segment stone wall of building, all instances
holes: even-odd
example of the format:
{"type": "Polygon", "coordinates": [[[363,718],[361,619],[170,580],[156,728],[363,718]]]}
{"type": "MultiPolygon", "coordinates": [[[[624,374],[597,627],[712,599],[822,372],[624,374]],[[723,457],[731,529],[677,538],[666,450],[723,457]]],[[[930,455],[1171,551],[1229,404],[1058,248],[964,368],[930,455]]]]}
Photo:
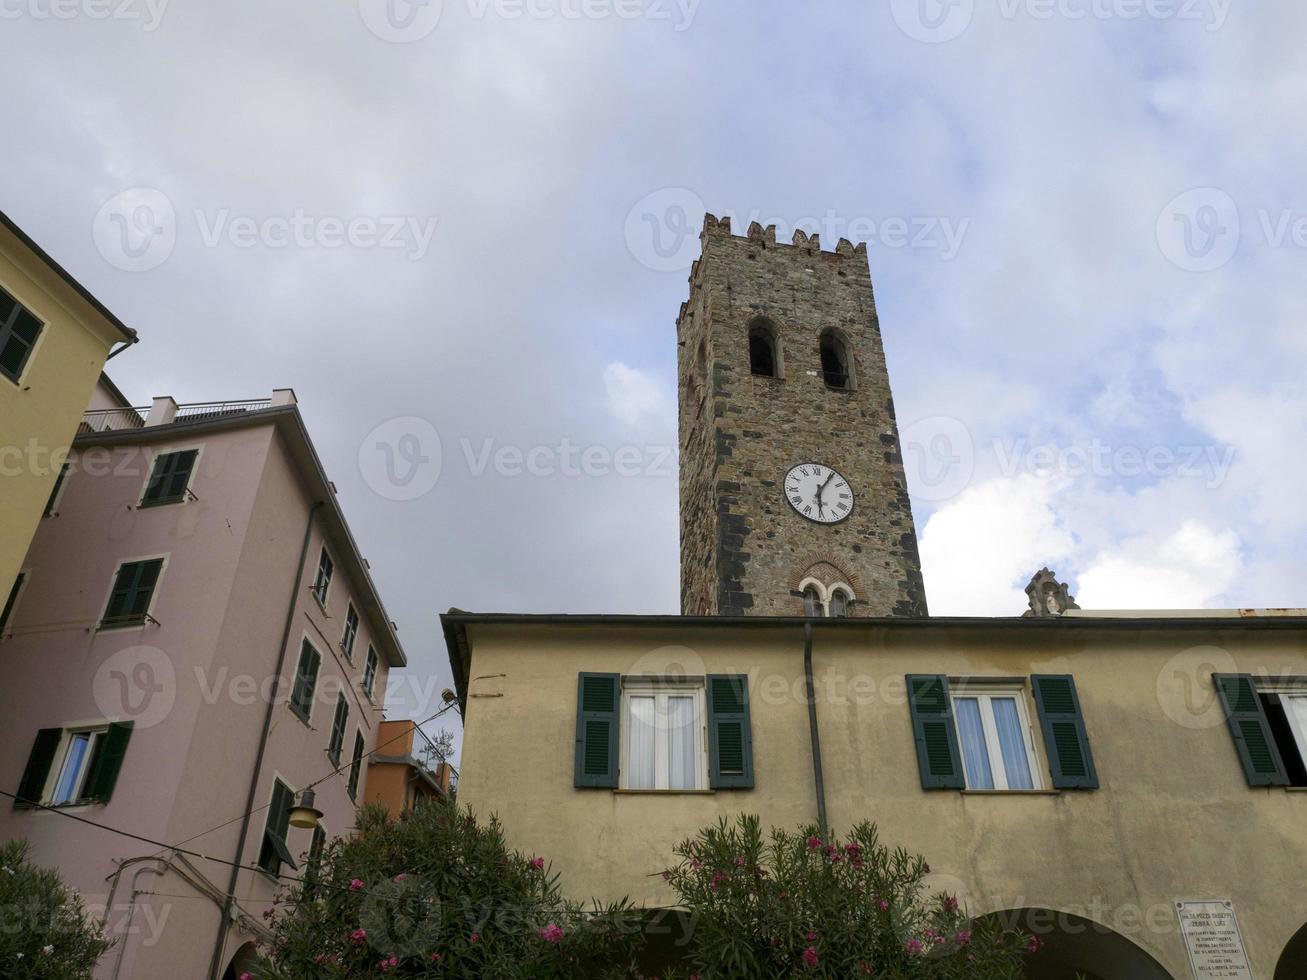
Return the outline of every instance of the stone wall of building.
{"type": "Polygon", "coordinates": [[[680,394],[682,613],[689,615],[802,615],[804,602],[796,592],[806,570],[823,563],[839,568],[856,593],[853,616],[925,616],[926,604],[916,538],[865,247],[841,240],[834,252],[823,251],[818,238],[797,231],[792,245],[777,243],[774,228],[753,224],[745,238],[731,234],[730,220],[708,216],[702,234],[703,254],[691,269],[689,297],[678,319],[680,394]],[[817,524],[796,514],[785,501],[781,483],[790,466],[811,461],[834,467],[848,479],[856,495],[853,513],[838,524],[817,524]],[[852,360],[852,390],[829,388],[821,372],[820,337],[827,328],[838,332],[852,360]],[[748,331],[764,319],[777,336],[780,377],[754,376],[750,369],[748,331]]]}

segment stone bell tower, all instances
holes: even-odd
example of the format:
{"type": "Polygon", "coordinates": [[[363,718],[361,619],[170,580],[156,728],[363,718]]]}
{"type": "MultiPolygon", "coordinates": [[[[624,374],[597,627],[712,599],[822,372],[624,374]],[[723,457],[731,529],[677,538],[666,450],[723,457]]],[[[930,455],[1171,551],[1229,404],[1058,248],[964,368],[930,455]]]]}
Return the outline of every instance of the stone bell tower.
{"type": "Polygon", "coordinates": [[[701,237],[702,255],[691,268],[689,297],[678,318],[681,553],[681,607],[683,615],[781,615],[926,616],[927,610],[916,537],[865,247],[841,239],[834,252],[823,252],[818,236],[796,231],[792,245],[777,243],[775,226],[751,225],[746,238],[732,235],[730,220],[707,215],[701,237]]]}

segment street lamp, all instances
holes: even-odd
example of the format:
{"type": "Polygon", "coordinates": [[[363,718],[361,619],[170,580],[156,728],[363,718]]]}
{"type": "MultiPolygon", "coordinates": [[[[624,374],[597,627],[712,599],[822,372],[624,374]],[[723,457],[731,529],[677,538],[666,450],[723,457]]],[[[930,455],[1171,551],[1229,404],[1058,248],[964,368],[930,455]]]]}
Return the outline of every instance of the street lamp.
{"type": "Polygon", "coordinates": [[[299,803],[291,809],[289,816],[289,824],[297,828],[308,829],[316,828],[323,813],[314,807],[315,796],[312,789],[306,789],[301,793],[299,803]]]}

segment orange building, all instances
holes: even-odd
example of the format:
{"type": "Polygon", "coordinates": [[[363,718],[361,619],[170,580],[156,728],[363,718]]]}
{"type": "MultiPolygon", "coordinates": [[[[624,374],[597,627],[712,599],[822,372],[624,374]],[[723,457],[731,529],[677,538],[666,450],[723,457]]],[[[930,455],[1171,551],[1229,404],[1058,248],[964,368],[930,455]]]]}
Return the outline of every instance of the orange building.
{"type": "Polygon", "coordinates": [[[449,798],[455,792],[456,782],[451,765],[442,759],[436,745],[410,720],[388,720],[380,723],[377,740],[378,750],[369,762],[365,799],[367,803],[380,803],[393,815],[408,812],[431,798],[449,798]]]}

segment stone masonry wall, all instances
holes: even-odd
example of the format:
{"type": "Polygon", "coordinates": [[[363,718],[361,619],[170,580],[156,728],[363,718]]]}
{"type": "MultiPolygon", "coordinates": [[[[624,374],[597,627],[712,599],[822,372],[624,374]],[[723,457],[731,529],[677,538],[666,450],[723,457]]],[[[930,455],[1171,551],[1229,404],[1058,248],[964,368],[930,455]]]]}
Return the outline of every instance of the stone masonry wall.
{"type": "Polygon", "coordinates": [[[690,272],[690,295],[678,319],[680,394],[682,614],[802,615],[802,599],[794,593],[806,570],[823,563],[841,570],[857,593],[853,616],[925,616],[926,602],[915,533],[865,246],[841,240],[835,252],[822,252],[818,238],[797,231],[792,245],[776,243],[775,229],[752,225],[746,238],[732,235],[729,220],[706,216],[702,237],[703,253],[690,272]],[[851,482],[855,495],[854,512],[840,524],[820,525],[798,516],[783,499],[781,483],[789,467],[806,460],[834,466],[851,482]],[[829,389],[820,373],[819,337],[828,326],[841,332],[853,363],[853,391],[829,389]],[[764,316],[777,331],[782,377],[754,377],[749,370],[748,328],[764,316]]]}

